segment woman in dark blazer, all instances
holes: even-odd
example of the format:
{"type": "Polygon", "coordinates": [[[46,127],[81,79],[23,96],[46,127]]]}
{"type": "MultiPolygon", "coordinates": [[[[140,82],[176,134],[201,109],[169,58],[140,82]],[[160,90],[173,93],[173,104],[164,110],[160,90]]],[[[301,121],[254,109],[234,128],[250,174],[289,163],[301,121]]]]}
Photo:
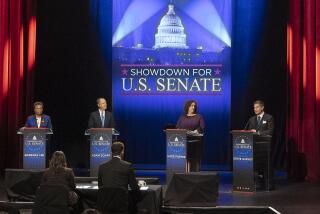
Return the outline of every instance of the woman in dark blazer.
{"type": "Polygon", "coordinates": [[[181,129],[187,129],[187,172],[196,172],[200,171],[202,155],[203,139],[203,135],[205,127],[205,123],[203,118],[197,111],[197,104],[195,100],[190,100],[185,103],[184,109],[184,113],[180,117],[176,125],[176,128],[181,129]]]}
{"type": "Polygon", "coordinates": [[[78,196],[75,192],[76,186],[75,187],[74,174],[72,170],[73,169],[67,168],[67,166],[66,159],[64,153],[61,151],[55,151],[53,154],[49,164],[49,168],[44,172],[42,179],[41,184],[52,185],[62,185],[66,187],[68,189],[69,193],[69,203],[70,205],[74,205],[76,204],[78,200],[78,196]]]}

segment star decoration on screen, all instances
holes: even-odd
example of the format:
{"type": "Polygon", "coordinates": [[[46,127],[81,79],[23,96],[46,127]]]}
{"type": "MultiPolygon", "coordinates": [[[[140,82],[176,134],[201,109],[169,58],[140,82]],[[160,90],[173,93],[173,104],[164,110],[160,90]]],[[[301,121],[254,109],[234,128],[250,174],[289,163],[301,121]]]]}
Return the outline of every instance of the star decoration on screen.
{"type": "Polygon", "coordinates": [[[127,76],[128,74],[128,70],[124,68],[125,69],[122,69],[121,73],[122,71],[122,75],[127,76]]]}
{"type": "Polygon", "coordinates": [[[215,76],[216,75],[220,75],[221,71],[221,69],[219,68],[218,68],[214,69],[215,76]]]}

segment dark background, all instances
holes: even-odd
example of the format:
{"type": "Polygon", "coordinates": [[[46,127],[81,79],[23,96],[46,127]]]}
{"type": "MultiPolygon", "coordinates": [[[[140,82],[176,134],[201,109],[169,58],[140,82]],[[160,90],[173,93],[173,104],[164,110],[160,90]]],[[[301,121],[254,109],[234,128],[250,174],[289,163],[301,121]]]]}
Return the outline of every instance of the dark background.
{"type": "MultiPolygon", "coordinates": [[[[35,90],[35,100],[42,100],[45,104],[45,113],[51,116],[54,128],[54,134],[52,144],[53,149],[59,149],[65,151],[70,166],[80,168],[89,166],[89,146],[84,133],[90,112],[96,110],[96,97],[105,97],[108,101],[108,109],[112,111],[111,52],[112,32],[111,34],[112,1],[110,0],[110,22],[105,26],[109,29],[107,38],[110,42],[110,49],[108,53],[103,53],[95,25],[100,23],[92,23],[90,9],[90,0],[49,0],[37,2],[37,40],[35,90]]],[[[284,131],[286,119],[287,76],[286,69],[286,36],[287,2],[275,0],[233,0],[232,71],[232,96],[231,129],[242,129],[248,119],[252,114],[252,104],[255,99],[262,99],[266,102],[265,110],[274,116],[276,125],[274,153],[274,161],[277,166],[283,166],[284,152],[284,131]]],[[[231,149],[229,166],[231,167],[231,149]]]]}

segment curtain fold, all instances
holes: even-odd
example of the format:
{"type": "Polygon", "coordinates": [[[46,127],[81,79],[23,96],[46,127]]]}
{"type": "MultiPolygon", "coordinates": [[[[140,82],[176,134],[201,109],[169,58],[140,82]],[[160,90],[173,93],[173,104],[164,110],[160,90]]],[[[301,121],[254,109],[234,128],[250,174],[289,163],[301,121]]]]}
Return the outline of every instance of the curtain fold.
{"type": "Polygon", "coordinates": [[[35,7],[35,0],[1,0],[0,3],[0,140],[0,170],[9,167],[18,167],[20,162],[19,158],[21,157],[19,153],[20,149],[19,138],[16,133],[18,128],[23,125],[26,115],[30,113],[30,108],[33,97],[33,83],[35,56],[36,26],[35,7]]]}
{"type": "Polygon", "coordinates": [[[289,99],[287,128],[288,156],[288,174],[289,178],[301,180],[305,178],[310,181],[315,181],[320,179],[320,149],[319,145],[320,141],[320,70],[319,61],[320,53],[319,49],[320,23],[320,2],[316,0],[289,0],[289,15],[287,29],[287,59],[288,71],[289,99]]]}

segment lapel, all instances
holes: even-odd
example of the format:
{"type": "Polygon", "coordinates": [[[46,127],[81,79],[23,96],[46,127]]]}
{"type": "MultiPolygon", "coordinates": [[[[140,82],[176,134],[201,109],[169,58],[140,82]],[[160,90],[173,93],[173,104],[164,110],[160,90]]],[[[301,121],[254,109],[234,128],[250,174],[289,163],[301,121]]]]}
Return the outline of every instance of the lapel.
{"type": "Polygon", "coordinates": [[[37,120],[35,115],[33,115],[33,123],[35,124],[33,124],[36,128],[37,126],[37,120]]]}
{"type": "Polygon", "coordinates": [[[98,121],[98,126],[102,128],[103,128],[102,125],[101,119],[100,112],[98,109],[96,114],[98,121]]]}
{"type": "Polygon", "coordinates": [[[104,122],[105,127],[107,127],[107,121],[109,121],[109,114],[108,116],[107,111],[105,111],[105,115],[104,122]]]}
{"type": "Polygon", "coordinates": [[[258,125],[257,120],[257,116],[254,116],[253,119],[253,124],[252,124],[255,130],[256,128],[257,130],[258,125]]]}

